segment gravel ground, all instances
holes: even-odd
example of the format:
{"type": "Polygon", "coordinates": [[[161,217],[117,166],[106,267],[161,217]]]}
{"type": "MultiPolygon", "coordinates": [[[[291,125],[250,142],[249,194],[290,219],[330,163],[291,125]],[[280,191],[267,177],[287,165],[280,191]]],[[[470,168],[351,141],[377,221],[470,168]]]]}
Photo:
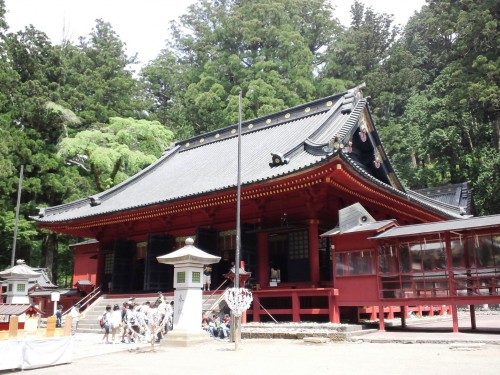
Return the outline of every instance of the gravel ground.
{"type": "Polygon", "coordinates": [[[452,345],[433,344],[427,345],[378,344],[368,343],[341,343],[307,344],[298,340],[243,340],[236,352],[234,343],[214,340],[202,345],[186,348],[160,347],[157,351],[135,350],[79,359],[70,364],[40,369],[25,371],[26,374],[74,375],[103,374],[156,374],[175,373],[208,375],[213,374],[221,375],[280,374],[293,375],[297,374],[332,375],[372,373],[395,374],[423,374],[427,375],[449,373],[461,374],[472,373],[484,375],[498,375],[500,366],[500,345],[483,345],[463,347],[452,345]]]}
{"type": "MultiPolygon", "coordinates": [[[[478,326],[488,329],[489,334],[451,333],[451,317],[411,319],[417,323],[418,330],[377,332],[360,336],[360,340],[337,342],[307,343],[302,340],[278,339],[243,339],[237,351],[233,342],[209,339],[206,343],[186,348],[159,346],[153,353],[146,344],[140,346],[114,345],[99,345],[101,335],[91,334],[76,334],[75,339],[74,361],[70,364],[23,371],[27,374],[78,375],[118,373],[122,375],[145,373],[149,375],[172,373],[182,373],[188,375],[230,375],[270,374],[301,375],[334,375],[372,373],[381,373],[385,375],[440,374],[446,373],[461,374],[472,373],[481,375],[500,374],[500,315],[498,311],[481,311],[476,314],[478,326]],[[420,329],[439,329],[431,334],[420,329]],[[372,337],[371,341],[361,341],[372,337]],[[494,339],[496,344],[488,342],[494,339]]],[[[305,323],[286,323],[275,327],[279,331],[331,330],[337,328],[348,330],[344,325],[305,323]]],[[[461,312],[459,326],[465,327],[469,324],[467,312],[461,312]]],[[[250,330],[263,329],[256,324],[244,328],[250,330]]],[[[20,371],[0,371],[0,374],[15,373],[20,371]]]]}

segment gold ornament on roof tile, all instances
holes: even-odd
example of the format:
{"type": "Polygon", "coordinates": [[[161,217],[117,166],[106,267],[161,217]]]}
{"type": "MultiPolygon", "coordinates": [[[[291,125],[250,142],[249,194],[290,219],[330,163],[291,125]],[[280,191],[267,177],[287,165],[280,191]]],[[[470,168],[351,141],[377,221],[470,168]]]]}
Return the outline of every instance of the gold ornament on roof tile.
{"type": "Polygon", "coordinates": [[[189,141],[188,143],[185,144],[186,147],[189,147],[190,145],[189,141]]]}
{"type": "Polygon", "coordinates": [[[310,107],[306,107],[308,108],[305,108],[304,112],[306,113],[310,112],[311,108],[310,110],[310,107]]]}
{"type": "Polygon", "coordinates": [[[288,114],[285,114],[285,117],[284,115],[285,119],[291,118],[290,117],[290,113],[286,113],[288,114]]]}
{"type": "Polygon", "coordinates": [[[266,124],[270,124],[272,121],[270,118],[266,120],[266,124]]]}
{"type": "Polygon", "coordinates": [[[328,101],[326,104],[326,106],[330,107],[331,105],[332,107],[333,103],[332,101],[328,101]]]}
{"type": "Polygon", "coordinates": [[[235,134],[236,133],[236,129],[232,129],[231,132],[231,134],[235,134]]]}
{"type": "Polygon", "coordinates": [[[252,129],[253,128],[253,124],[249,124],[248,127],[248,129],[252,129]]]}
{"type": "Polygon", "coordinates": [[[204,138],[201,138],[199,141],[199,143],[203,143],[204,142],[204,138]]]}
{"type": "Polygon", "coordinates": [[[216,140],[217,139],[221,136],[220,135],[218,132],[215,136],[216,140]]]}

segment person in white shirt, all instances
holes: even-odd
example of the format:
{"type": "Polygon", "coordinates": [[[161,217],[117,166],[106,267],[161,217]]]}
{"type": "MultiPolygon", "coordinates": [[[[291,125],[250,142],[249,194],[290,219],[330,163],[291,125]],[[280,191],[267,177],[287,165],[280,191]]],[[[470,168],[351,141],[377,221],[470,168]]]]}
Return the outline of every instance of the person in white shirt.
{"type": "Polygon", "coordinates": [[[77,302],[72,308],[70,313],[72,318],[72,335],[74,335],[76,333],[80,316],[81,315],[79,310],[80,306],[77,302]]]}
{"type": "Polygon", "coordinates": [[[119,337],[120,335],[120,331],[122,323],[122,313],[118,304],[113,305],[113,310],[111,314],[111,329],[112,337],[111,341],[113,345],[114,344],[117,343],[116,338],[116,336],[117,332],[119,337]]]}

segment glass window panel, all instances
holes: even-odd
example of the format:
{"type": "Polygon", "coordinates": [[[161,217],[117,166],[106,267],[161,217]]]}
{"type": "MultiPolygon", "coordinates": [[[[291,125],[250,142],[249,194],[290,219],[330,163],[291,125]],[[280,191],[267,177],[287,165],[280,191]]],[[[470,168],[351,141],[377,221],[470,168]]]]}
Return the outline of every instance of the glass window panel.
{"type": "Polygon", "coordinates": [[[349,258],[348,253],[338,253],[335,255],[336,259],[336,275],[338,276],[342,276],[349,275],[350,273],[349,258]]]}
{"type": "Polygon", "coordinates": [[[177,272],[177,283],[185,283],[186,277],[185,272],[177,272]]]}
{"type": "Polygon", "coordinates": [[[457,239],[452,239],[450,242],[451,247],[452,261],[453,267],[465,267],[464,260],[464,240],[460,238],[455,238],[457,239]]]}
{"type": "Polygon", "coordinates": [[[496,235],[492,236],[492,250],[495,266],[500,266],[500,235],[496,235]]]}
{"type": "Polygon", "coordinates": [[[476,256],[477,264],[478,267],[491,267],[495,265],[493,256],[491,239],[488,235],[487,237],[483,236],[479,237],[480,236],[473,236],[474,248],[476,256]]]}
{"type": "Polygon", "coordinates": [[[414,271],[422,271],[423,267],[422,265],[423,261],[423,256],[420,243],[418,242],[416,243],[411,243],[409,244],[411,263],[411,270],[414,271]]]}
{"type": "Polygon", "coordinates": [[[439,241],[437,242],[427,242],[421,243],[422,258],[423,262],[423,267],[424,271],[431,271],[443,269],[447,269],[446,268],[445,243],[439,241]]]}
{"type": "Polygon", "coordinates": [[[401,269],[403,273],[407,273],[411,271],[412,267],[411,266],[411,258],[409,248],[407,245],[401,245],[400,250],[399,248],[400,253],[401,265],[401,269]]]}
{"type": "Polygon", "coordinates": [[[196,282],[197,283],[201,281],[201,273],[199,272],[193,272],[192,275],[192,282],[196,282]]]}

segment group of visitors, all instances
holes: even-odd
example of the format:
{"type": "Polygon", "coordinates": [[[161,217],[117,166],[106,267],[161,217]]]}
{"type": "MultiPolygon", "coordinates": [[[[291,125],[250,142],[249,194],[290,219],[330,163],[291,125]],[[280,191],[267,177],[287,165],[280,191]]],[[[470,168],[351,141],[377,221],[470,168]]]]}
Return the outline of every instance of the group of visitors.
{"type": "Polygon", "coordinates": [[[208,314],[204,314],[202,320],[202,327],[211,337],[219,339],[225,339],[229,337],[230,331],[231,320],[229,314],[226,314],[222,317],[214,313],[211,318],[208,314]]]}
{"type": "Polygon", "coordinates": [[[173,326],[173,301],[168,304],[164,297],[160,292],[158,299],[154,303],[148,302],[141,304],[136,303],[134,297],[132,297],[120,307],[117,303],[113,306],[107,305],[105,311],[99,318],[100,325],[104,330],[104,334],[102,338],[102,342],[108,344],[143,342],[152,342],[153,340],[158,343],[161,339],[173,326]],[[111,332],[111,339],[109,336],[111,332]]]}

